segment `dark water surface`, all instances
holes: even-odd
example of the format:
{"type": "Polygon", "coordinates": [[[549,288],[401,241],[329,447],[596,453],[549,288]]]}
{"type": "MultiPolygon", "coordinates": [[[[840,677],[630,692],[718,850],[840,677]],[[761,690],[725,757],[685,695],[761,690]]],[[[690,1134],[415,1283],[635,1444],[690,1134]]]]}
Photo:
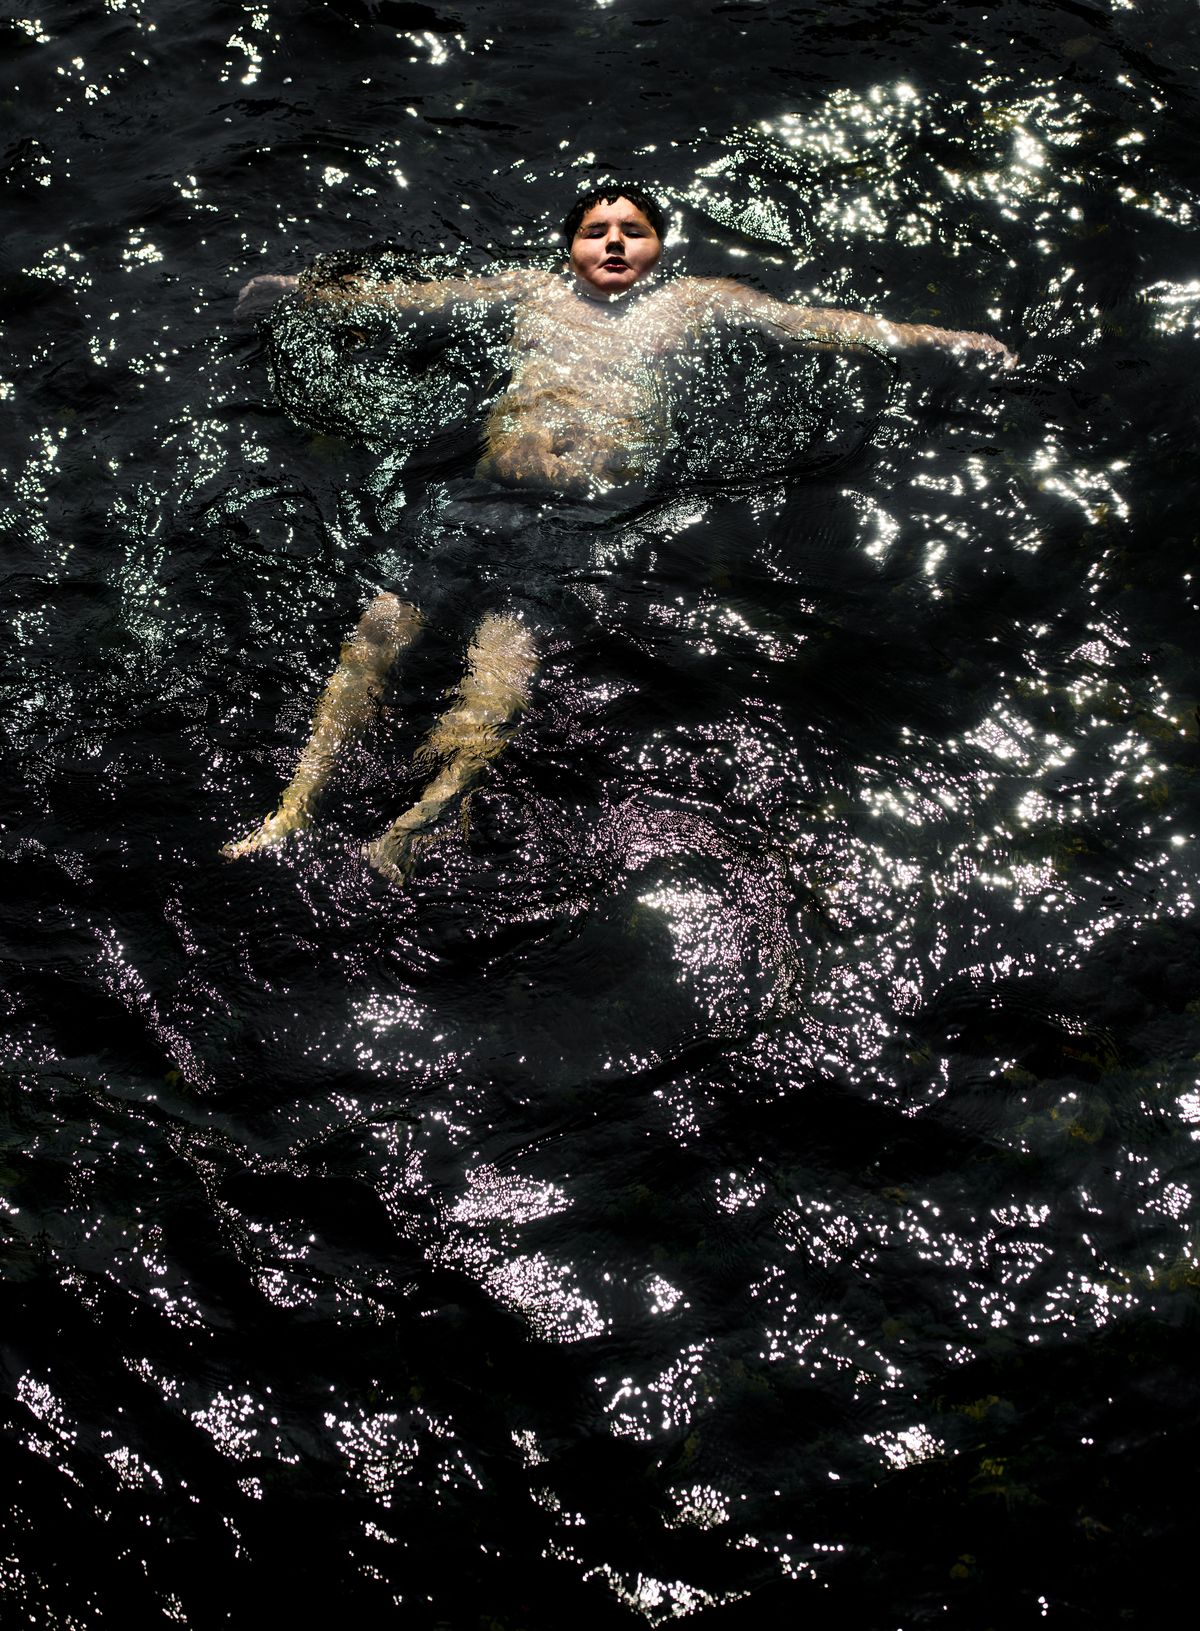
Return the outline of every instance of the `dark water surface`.
{"type": "Polygon", "coordinates": [[[726,3],[207,5],[111,0],[6,23],[3,434],[3,806],[3,1624],[246,1626],[304,1610],[366,1625],[543,1630],[667,1623],[880,1627],[1158,1624],[1192,1557],[1192,1514],[1170,1485],[1197,1457],[1197,808],[1196,536],[1198,12],[1187,1],[726,3]],[[581,633],[552,652],[512,747],[398,890],[367,871],[359,851],[416,793],[410,755],[457,674],[464,630],[446,626],[398,672],[384,715],[293,849],[227,865],[217,851],[273,805],[345,632],[396,567],[404,514],[429,483],[468,471],[496,336],[446,332],[422,358],[382,340],[308,355],[230,322],[241,280],[388,239],[440,266],[555,265],[553,222],[594,174],[640,176],[669,202],[677,265],[793,296],[998,334],[1024,358],[1011,376],[930,354],[886,365],[717,345],[686,388],[671,486],[653,512],[605,524],[615,566],[594,583],[581,633]]]}

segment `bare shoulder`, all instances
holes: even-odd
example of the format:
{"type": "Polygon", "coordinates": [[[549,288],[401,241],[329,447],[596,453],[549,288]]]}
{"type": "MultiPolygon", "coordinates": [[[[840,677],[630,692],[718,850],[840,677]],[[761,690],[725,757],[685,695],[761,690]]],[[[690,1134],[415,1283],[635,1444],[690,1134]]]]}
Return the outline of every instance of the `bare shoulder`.
{"type": "Polygon", "coordinates": [[[672,280],[668,287],[682,306],[701,317],[709,316],[752,301],[756,298],[756,291],[732,277],[704,277],[684,276],[672,280]]]}
{"type": "Polygon", "coordinates": [[[425,288],[435,288],[455,300],[518,306],[543,300],[554,281],[550,274],[535,269],[508,267],[481,274],[445,279],[425,288]]]}
{"type": "Polygon", "coordinates": [[[501,275],[516,299],[538,305],[544,305],[562,298],[566,288],[565,279],[543,269],[512,269],[501,275]]]}
{"type": "Polygon", "coordinates": [[[734,278],[681,276],[673,279],[663,287],[662,294],[676,323],[690,331],[703,329],[754,301],[756,292],[734,278]]]}
{"type": "Polygon", "coordinates": [[[702,298],[709,299],[736,296],[745,290],[746,286],[735,277],[701,277],[686,275],[672,279],[668,287],[681,291],[687,298],[702,298]]]}

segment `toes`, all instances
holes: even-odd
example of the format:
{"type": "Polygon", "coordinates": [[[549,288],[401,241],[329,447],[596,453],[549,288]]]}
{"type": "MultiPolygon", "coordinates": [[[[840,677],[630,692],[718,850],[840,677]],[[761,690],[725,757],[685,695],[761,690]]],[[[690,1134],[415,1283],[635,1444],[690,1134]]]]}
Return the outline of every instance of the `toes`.
{"type": "Polygon", "coordinates": [[[387,881],[395,885],[404,885],[411,870],[412,860],[409,844],[390,845],[381,840],[363,846],[362,854],[374,870],[387,881]]]}
{"type": "Polygon", "coordinates": [[[306,823],[302,821],[293,822],[281,821],[277,815],[269,818],[248,834],[240,839],[228,841],[220,850],[221,857],[230,860],[239,859],[259,851],[276,849],[303,830],[306,823]]]}
{"type": "Polygon", "coordinates": [[[225,860],[234,860],[242,858],[262,847],[261,830],[256,831],[240,839],[227,841],[220,849],[219,853],[225,860]]]}

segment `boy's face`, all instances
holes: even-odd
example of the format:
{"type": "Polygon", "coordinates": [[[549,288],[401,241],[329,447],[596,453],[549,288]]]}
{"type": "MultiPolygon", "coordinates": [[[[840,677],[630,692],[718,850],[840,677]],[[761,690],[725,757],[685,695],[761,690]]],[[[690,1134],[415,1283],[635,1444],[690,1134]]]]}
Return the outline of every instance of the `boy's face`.
{"type": "Polygon", "coordinates": [[[644,213],[626,198],[620,197],[612,205],[602,202],[587,212],[576,231],[570,250],[570,265],[587,294],[608,296],[622,294],[655,268],[662,250],[661,240],[644,213]]]}

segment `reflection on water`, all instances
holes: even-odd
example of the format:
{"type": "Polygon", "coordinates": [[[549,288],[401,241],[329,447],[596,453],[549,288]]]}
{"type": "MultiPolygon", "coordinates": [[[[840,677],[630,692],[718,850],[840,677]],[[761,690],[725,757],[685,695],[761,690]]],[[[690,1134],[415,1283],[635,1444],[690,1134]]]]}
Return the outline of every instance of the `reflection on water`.
{"type": "Polygon", "coordinates": [[[325,6],[288,21],[245,7],[197,18],[109,0],[101,20],[21,20],[7,31],[20,135],[6,162],[21,212],[2,291],[13,350],[3,376],[9,624],[4,751],[6,1435],[14,1464],[0,1591],[38,1623],[217,1623],[213,1595],[450,1625],[656,1624],[709,1611],[749,1626],[798,1609],[860,1623],[1104,1623],[1151,1613],[1182,1534],[1161,1500],[1164,1431],[1196,1420],[1183,1344],[1196,1310],[1195,696],[1189,470],[1198,292],[1176,114],[1196,85],[1170,49],[1173,8],[999,6],[989,21],[857,4],[844,19],[720,7],[699,44],[685,10],[582,6],[511,33],[484,7],[325,6]],[[250,274],[394,240],[429,270],[554,266],[553,222],[593,173],[638,174],[669,201],[676,263],[799,298],[998,334],[1023,354],[1011,377],[942,357],[836,358],[728,336],[669,380],[679,430],[669,491],[638,514],[598,525],[594,569],[512,747],[399,891],[368,874],[358,849],[419,791],[408,765],[458,676],[469,605],[399,670],[377,723],[295,848],[230,868],[217,849],[286,779],[336,650],[368,598],[404,569],[404,523],[429,486],[471,467],[476,424],[503,376],[503,331],[474,320],[353,335],[231,330],[232,291],[250,274]],[[637,71],[638,96],[593,88],[588,118],[552,63],[592,61],[637,71]],[[662,67],[686,30],[695,71],[685,87],[662,67]],[[806,30],[808,80],[773,73],[806,30]],[[622,103],[619,148],[601,115],[622,103]]]}

